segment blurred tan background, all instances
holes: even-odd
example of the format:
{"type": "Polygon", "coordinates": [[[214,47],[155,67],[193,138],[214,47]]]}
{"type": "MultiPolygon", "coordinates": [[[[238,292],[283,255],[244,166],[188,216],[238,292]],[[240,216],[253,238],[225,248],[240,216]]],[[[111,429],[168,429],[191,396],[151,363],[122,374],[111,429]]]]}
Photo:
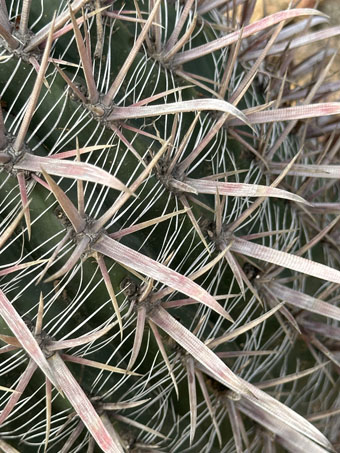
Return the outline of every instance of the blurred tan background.
{"type": "MultiPolygon", "coordinates": [[[[297,1],[291,3],[296,3],[298,8],[316,8],[328,15],[330,19],[329,25],[340,25],[340,0],[300,0],[299,4],[297,1]]],[[[267,14],[271,14],[280,10],[287,9],[290,3],[290,0],[257,0],[257,6],[256,4],[254,15],[252,19],[257,20],[264,15],[265,10],[267,14]]]]}
{"type": "MultiPolygon", "coordinates": [[[[330,27],[339,26],[340,30],[340,0],[300,0],[300,2],[294,0],[291,2],[297,6],[295,7],[310,8],[316,8],[329,16],[329,22],[322,27],[330,27]]],[[[329,40],[324,40],[302,47],[297,53],[297,57],[301,57],[313,53],[318,49],[328,46],[334,49],[338,50],[335,60],[328,79],[335,80],[340,80],[340,33],[338,36],[330,38],[329,40]]],[[[252,19],[252,21],[257,20],[266,15],[274,13],[281,10],[287,9],[290,3],[290,0],[258,0],[252,19]]],[[[332,94],[332,100],[339,99],[340,93],[339,92],[332,94]]]]}
{"type": "MultiPolygon", "coordinates": [[[[270,14],[288,7],[290,0],[258,0],[254,16],[257,19],[263,16],[264,7],[266,10],[267,14],[270,14]]],[[[339,11],[339,0],[319,0],[318,2],[314,0],[301,0],[296,7],[303,8],[314,8],[318,3],[318,9],[330,15],[335,14],[337,8],[339,11]]],[[[340,23],[340,14],[338,14],[338,23],[340,23]]]]}

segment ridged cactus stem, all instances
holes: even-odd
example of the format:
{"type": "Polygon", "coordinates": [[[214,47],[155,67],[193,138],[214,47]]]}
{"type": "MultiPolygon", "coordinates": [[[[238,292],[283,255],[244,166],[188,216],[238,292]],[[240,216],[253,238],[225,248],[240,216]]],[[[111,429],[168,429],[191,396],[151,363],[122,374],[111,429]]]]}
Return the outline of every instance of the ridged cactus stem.
{"type": "Polygon", "coordinates": [[[317,9],[292,7],[254,20],[256,1],[181,1],[61,0],[56,4],[47,0],[0,0],[0,450],[55,453],[149,453],[313,452],[330,453],[339,450],[339,283],[339,122],[338,81],[332,79],[335,52],[331,45],[308,56],[296,49],[340,34],[340,27],[328,27],[325,15],[317,9]]]}

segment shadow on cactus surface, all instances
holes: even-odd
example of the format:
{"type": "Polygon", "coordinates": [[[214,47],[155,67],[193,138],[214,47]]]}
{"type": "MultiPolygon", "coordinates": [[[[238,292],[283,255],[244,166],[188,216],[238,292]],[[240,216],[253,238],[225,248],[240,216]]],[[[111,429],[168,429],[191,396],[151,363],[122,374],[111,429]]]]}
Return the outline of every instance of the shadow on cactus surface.
{"type": "Polygon", "coordinates": [[[339,352],[340,330],[339,283],[339,125],[340,103],[335,101],[332,65],[336,51],[328,46],[327,39],[340,33],[340,27],[327,26],[327,17],[316,9],[299,8],[298,0],[288,9],[252,22],[256,0],[117,1],[81,0],[66,2],[0,0],[0,414],[0,452],[224,452],[336,452],[340,447],[339,352]],[[296,49],[323,40],[323,50],[298,60],[296,49]]]}

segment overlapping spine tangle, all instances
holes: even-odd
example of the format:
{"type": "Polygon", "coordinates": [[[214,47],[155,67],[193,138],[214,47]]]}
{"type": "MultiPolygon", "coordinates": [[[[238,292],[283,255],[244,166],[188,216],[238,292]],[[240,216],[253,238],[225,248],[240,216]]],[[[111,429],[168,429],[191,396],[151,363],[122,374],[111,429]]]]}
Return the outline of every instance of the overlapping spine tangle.
{"type": "Polygon", "coordinates": [[[292,4],[288,9],[253,19],[257,0],[146,0],[142,1],[84,0],[64,1],[0,0],[0,452],[111,453],[246,453],[258,452],[329,453],[340,450],[339,350],[340,332],[339,211],[339,84],[332,69],[336,51],[329,43],[340,31],[321,11],[292,4]]]}

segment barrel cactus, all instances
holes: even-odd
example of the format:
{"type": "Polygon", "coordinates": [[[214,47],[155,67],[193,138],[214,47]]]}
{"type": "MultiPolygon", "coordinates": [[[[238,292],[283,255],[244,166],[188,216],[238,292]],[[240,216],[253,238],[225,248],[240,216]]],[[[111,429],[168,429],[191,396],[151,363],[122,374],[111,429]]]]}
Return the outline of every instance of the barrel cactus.
{"type": "Polygon", "coordinates": [[[327,27],[327,17],[315,9],[294,7],[251,21],[257,1],[163,0],[136,1],[88,0],[60,1],[0,0],[0,191],[0,363],[0,451],[9,452],[244,452],[333,452],[340,446],[339,349],[339,215],[338,117],[340,106],[336,101],[337,82],[330,78],[335,50],[326,45],[313,54],[297,53],[301,46],[339,34],[339,27],[327,27]]]}

